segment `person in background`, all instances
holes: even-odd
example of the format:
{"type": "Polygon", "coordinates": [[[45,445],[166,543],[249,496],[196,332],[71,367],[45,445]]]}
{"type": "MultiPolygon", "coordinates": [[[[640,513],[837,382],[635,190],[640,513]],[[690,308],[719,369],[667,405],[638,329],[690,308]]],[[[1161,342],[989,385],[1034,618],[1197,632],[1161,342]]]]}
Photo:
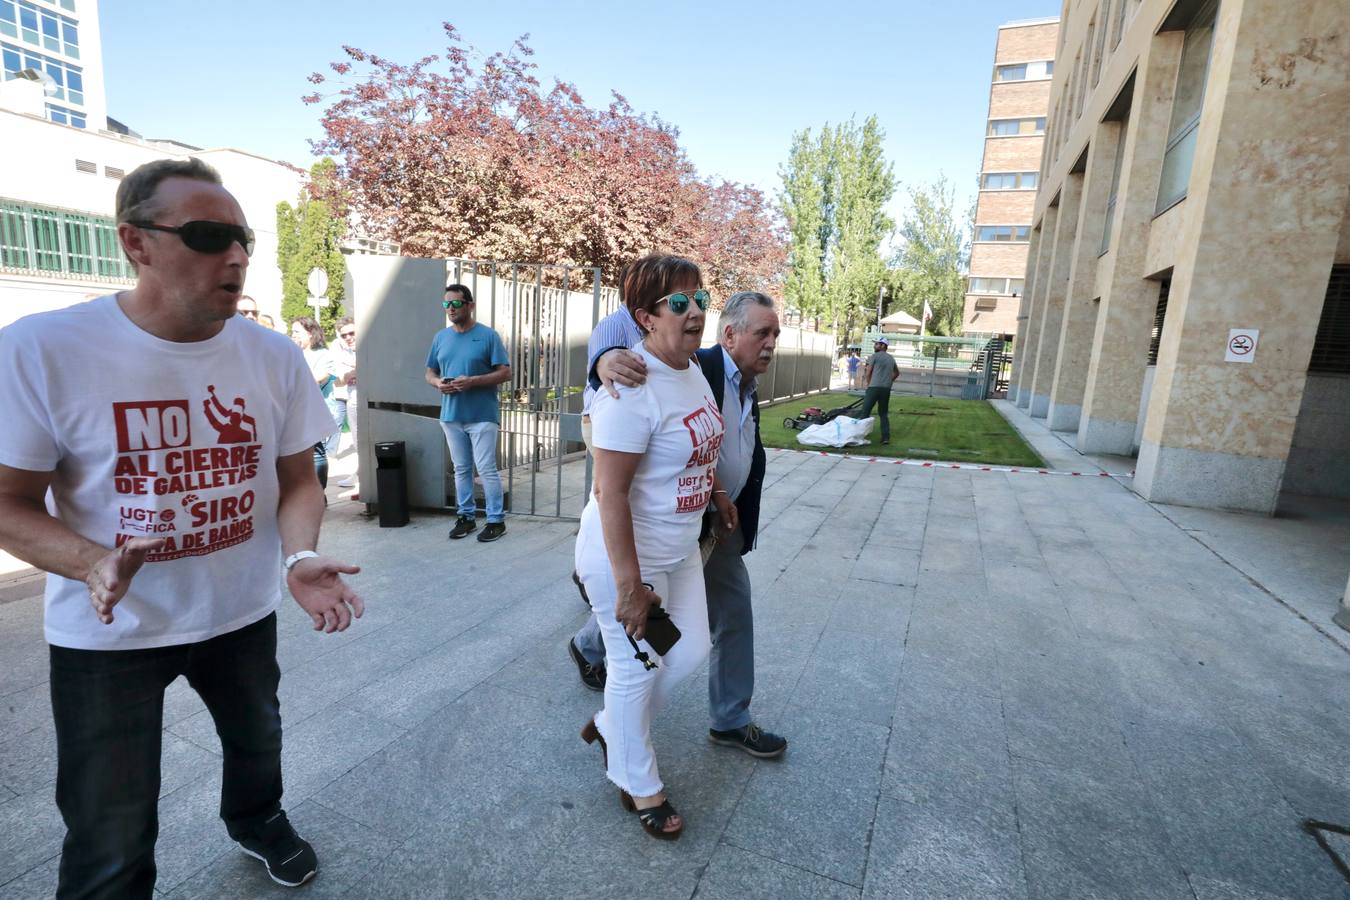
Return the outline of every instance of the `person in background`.
{"type": "Polygon", "coordinates": [[[889,402],[892,386],[898,374],[898,367],[894,358],[888,353],[888,340],[880,336],[874,343],[874,354],[868,359],[864,369],[864,379],[867,383],[862,409],[858,416],[859,419],[867,418],[875,406],[878,410],[881,427],[881,444],[888,444],[890,439],[889,402]]]}
{"type": "MultiPolygon", "coordinates": [[[[292,341],[302,350],[311,375],[319,389],[332,417],[333,405],[331,398],[336,379],[333,358],[325,346],[321,327],[313,317],[300,317],[293,321],[290,332],[292,341]]],[[[320,484],[327,488],[329,445],[336,446],[335,438],[340,438],[340,430],[329,434],[314,446],[314,465],[320,484]]]]}
{"type": "Polygon", "coordinates": [[[258,307],[256,302],[250,295],[242,295],[239,299],[238,303],[237,314],[241,317],[249,320],[255,323],[259,321],[258,307]]]}
{"type": "Polygon", "coordinates": [[[276,330],[275,322],[271,316],[267,314],[259,314],[257,319],[258,323],[269,330],[276,330]]]}
{"type": "MultiPolygon", "coordinates": [[[[338,380],[335,390],[335,395],[341,395],[345,405],[344,419],[350,434],[352,446],[357,448],[358,430],[357,412],[358,404],[356,366],[356,327],[352,317],[344,317],[338,321],[336,328],[338,340],[333,351],[336,362],[335,370],[338,380]]],[[[337,482],[340,488],[351,488],[355,486],[355,474],[337,482]]]]}
{"type": "Polygon", "coordinates": [[[447,310],[451,325],[435,335],[426,360],[425,381],[438,389],[442,397],[441,423],[454,465],[458,517],[447,538],[458,541],[476,530],[473,474],[476,467],[485,493],[487,523],[477,539],[480,543],[495,541],[505,533],[504,496],[496,459],[500,416],[498,386],[511,380],[511,370],[505,345],[496,331],[475,321],[475,306],[471,290],[463,284],[450,284],[445,291],[442,306],[447,310]]]}

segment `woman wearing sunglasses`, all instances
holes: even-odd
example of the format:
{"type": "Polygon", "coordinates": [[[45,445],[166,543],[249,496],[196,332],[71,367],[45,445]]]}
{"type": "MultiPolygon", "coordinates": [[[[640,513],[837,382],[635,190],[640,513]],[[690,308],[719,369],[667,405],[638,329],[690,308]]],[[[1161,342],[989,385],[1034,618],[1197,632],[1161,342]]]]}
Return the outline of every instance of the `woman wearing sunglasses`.
{"type": "Polygon", "coordinates": [[[645,359],[650,378],[639,388],[620,387],[617,399],[600,390],[591,404],[595,491],[583,513],[575,553],[576,570],[603,632],[607,670],[604,707],[582,730],[584,740],[602,744],[608,778],[620,788],[621,802],[653,837],[672,839],[682,833],[683,821],[668,800],[657,767],[650,734],[651,717],[666,704],[677,684],[701,664],[709,652],[709,629],[698,540],[704,509],[713,502],[729,528],[735,510],[715,479],[724,425],[707,383],[691,357],[700,345],[708,300],[697,265],[680,257],[651,254],[626,267],[621,278],[621,294],[645,338],[633,349],[645,359]],[[644,639],[649,613],[659,605],[681,634],[662,657],[644,639]]]}

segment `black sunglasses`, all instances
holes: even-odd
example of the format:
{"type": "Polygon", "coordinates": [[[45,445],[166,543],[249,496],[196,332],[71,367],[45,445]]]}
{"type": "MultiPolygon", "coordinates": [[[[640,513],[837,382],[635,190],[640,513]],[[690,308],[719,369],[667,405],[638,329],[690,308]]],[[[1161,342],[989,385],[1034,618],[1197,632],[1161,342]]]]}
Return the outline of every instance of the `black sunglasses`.
{"type": "Polygon", "coordinates": [[[679,292],[668,295],[659,299],[654,305],[658,305],[662,302],[667,302],[672,313],[679,315],[684,313],[688,310],[691,298],[700,310],[706,310],[709,304],[710,296],[706,290],[697,290],[690,294],[679,292]]]}
{"type": "Polygon", "coordinates": [[[163,226],[147,222],[130,222],[129,224],[142,229],[176,234],[190,250],[205,254],[219,254],[228,250],[232,243],[239,243],[250,258],[255,245],[255,236],[252,229],[242,226],[210,221],[191,221],[176,227],[163,226]]]}

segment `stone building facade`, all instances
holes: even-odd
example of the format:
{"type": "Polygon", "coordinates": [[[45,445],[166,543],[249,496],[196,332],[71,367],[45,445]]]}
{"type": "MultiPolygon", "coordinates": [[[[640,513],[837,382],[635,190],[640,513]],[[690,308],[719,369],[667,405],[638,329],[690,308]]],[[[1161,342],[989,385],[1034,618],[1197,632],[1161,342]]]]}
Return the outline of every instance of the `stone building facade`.
{"type": "Polygon", "coordinates": [[[1274,513],[1282,491],[1350,499],[1350,226],[1346,226],[1350,176],[1350,6],[1342,0],[1066,0],[1062,12],[1048,124],[1029,241],[1029,262],[1019,314],[1021,332],[1009,396],[1055,430],[1072,433],[1081,452],[1138,455],[1134,487],[1144,498],[1158,502],[1274,513]]]}
{"type": "Polygon", "coordinates": [[[999,27],[985,131],[985,143],[962,328],[964,334],[975,335],[1014,334],[1018,329],[1017,312],[1027,261],[1028,233],[1031,225],[1053,74],[1058,22],[1057,18],[1012,22],[999,27]]]}

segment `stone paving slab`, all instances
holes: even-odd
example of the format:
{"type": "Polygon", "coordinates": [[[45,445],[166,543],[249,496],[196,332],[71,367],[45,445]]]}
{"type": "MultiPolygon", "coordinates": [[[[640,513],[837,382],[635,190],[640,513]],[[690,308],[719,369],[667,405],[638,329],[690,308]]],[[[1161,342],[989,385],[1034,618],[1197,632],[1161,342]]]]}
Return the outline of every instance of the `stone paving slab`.
{"type": "MultiPolygon", "coordinates": [[[[564,644],[587,615],[569,578],[574,524],[511,517],[506,539],[490,545],[444,540],[449,518],[419,515],[407,528],[386,531],[335,496],[324,530],[325,550],[360,563],[369,613],[344,635],[317,635],[293,603],[281,608],[279,632],[288,811],[323,859],[308,896],[927,898],[1176,897],[1209,900],[1350,897],[1350,887],[1300,824],[1306,816],[1343,824],[1350,811],[1350,653],[1313,626],[1316,586],[1344,580],[1346,542],[1305,515],[1292,524],[1217,513],[1201,517],[1145,503],[1121,480],[871,465],[808,453],[771,453],[759,547],[746,559],[756,591],[757,721],[791,740],[786,758],[763,762],[707,743],[706,667],[681,685],[653,728],[663,775],[689,826],[680,842],[651,841],[622,808],[578,730],[602,699],[579,685],[564,644]],[[1297,545],[1298,577],[1275,569],[1281,540],[1297,545]]],[[[37,589],[0,606],[0,898],[50,896],[63,829],[51,798],[55,765],[37,589]]],[[[208,712],[181,680],[167,691],[158,895],[180,897],[287,897],[229,842],[218,819],[219,747],[208,712]]],[[[1124,460],[1076,458],[1061,439],[1003,409],[1051,462],[1078,470],[1121,471],[1124,460]]]]}

